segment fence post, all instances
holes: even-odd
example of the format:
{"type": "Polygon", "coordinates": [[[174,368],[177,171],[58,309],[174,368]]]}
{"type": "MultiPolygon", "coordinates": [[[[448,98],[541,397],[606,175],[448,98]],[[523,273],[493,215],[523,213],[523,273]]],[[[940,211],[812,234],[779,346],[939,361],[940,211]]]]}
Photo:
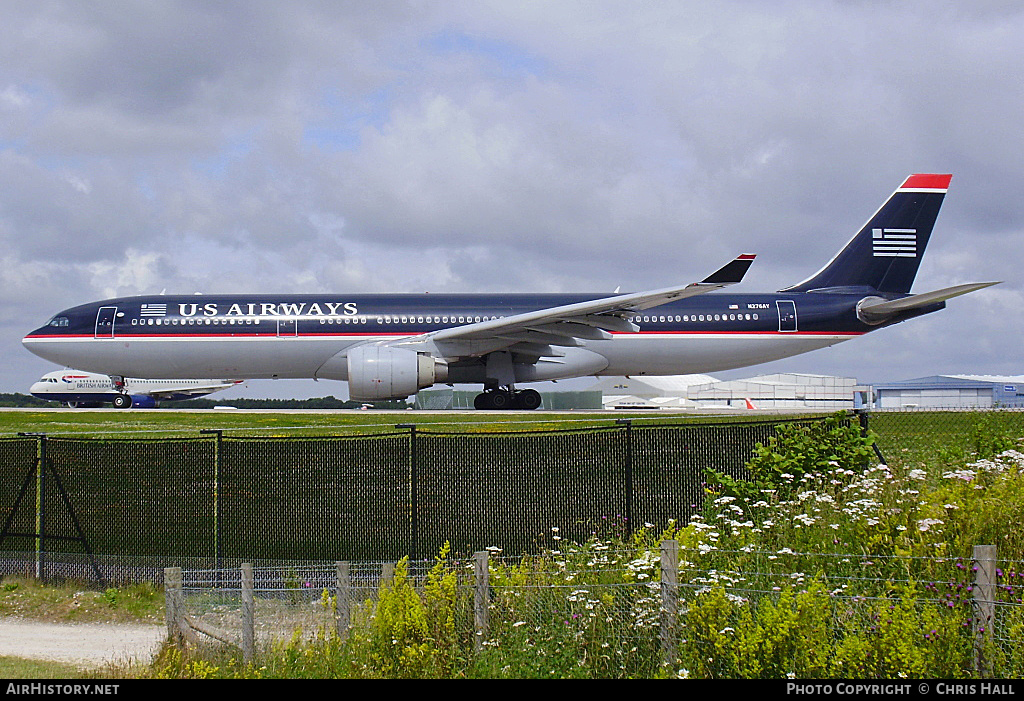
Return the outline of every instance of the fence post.
{"type": "Polygon", "coordinates": [[[678,542],[674,540],[665,540],[661,546],[660,566],[661,604],[660,639],[663,656],[663,663],[674,665],[676,658],[678,615],[678,542]]]}
{"type": "Polygon", "coordinates": [[[37,513],[36,522],[38,536],[36,542],[36,577],[37,581],[43,581],[45,576],[45,566],[46,490],[45,480],[46,450],[46,434],[39,434],[37,446],[37,513]]]}
{"type": "MultiPolygon", "coordinates": [[[[35,576],[38,581],[43,581],[45,571],[45,551],[44,547],[45,535],[45,487],[46,433],[18,432],[19,437],[33,437],[37,439],[35,467],[35,560],[35,576]]],[[[27,483],[31,476],[26,479],[27,483]]]]}
{"type": "Polygon", "coordinates": [[[474,605],[474,652],[480,652],[489,631],[489,553],[485,551],[479,551],[474,554],[474,574],[475,582],[474,605]]]}
{"type": "Polygon", "coordinates": [[[416,555],[418,532],[417,455],[417,437],[415,424],[397,424],[396,429],[409,429],[410,433],[409,440],[409,467],[410,483],[409,487],[410,511],[410,548],[409,558],[410,562],[416,561],[416,555]]]}
{"type": "MultiPolygon", "coordinates": [[[[867,437],[869,433],[869,412],[867,408],[858,408],[853,411],[858,416],[862,437],[867,437]]],[[[872,443],[873,450],[880,464],[888,464],[888,462],[884,457],[876,441],[872,443]]]]}
{"type": "Polygon", "coordinates": [[[220,572],[222,565],[221,527],[220,510],[220,501],[219,497],[223,433],[223,429],[200,429],[200,434],[214,435],[215,439],[214,446],[213,505],[215,566],[218,586],[220,583],[220,572]]]}
{"type": "Polygon", "coordinates": [[[169,567],[164,569],[165,605],[165,618],[168,637],[171,643],[179,648],[184,647],[185,637],[182,625],[184,616],[183,607],[182,578],[182,569],[178,567],[169,567]]]}
{"type": "Polygon", "coordinates": [[[624,515],[626,523],[625,533],[627,537],[632,535],[633,527],[633,518],[632,507],[634,494],[633,479],[633,445],[632,422],[630,419],[618,419],[616,423],[621,424],[624,428],[626,446],[625,467],[625,504],[624,515]]]}
{"type": "Polygon", "coordinates": [[[351,589],[350,562],[336,562],[336,575],[337,579],[336,592],[336,607],[337,611],[336,626],[336,633],[341,640],[347,639],[351,625],[351,589]]]}
{"type": "Polygon", "coordinates": [[[241,642],[243,661],[247,663],[252,661],[255,653],[255,610],[254,587],[254,572],[252,563],[241,563],[241,569],[242,625],[241,642]]]}
{"type": "Polygon", "coordinates": [[[974,659],[975,671],[982,679],[991,676],[990,661],[988,657],[988,650],[992,640],[992,628],[995,623],[995,590],[996,580],[995,573],[996,567],[997,549],[995,545],[978,545],[973,548],[972,559],[976,574],[972,592],[974,614],[972,622],[974,635],[974,659]]]}

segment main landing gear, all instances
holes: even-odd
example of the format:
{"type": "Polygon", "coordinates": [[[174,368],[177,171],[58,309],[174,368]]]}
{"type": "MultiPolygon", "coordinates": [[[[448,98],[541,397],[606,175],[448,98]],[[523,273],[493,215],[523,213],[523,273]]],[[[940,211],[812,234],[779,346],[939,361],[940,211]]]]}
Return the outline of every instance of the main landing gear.
{"type": "Polygon", "coordinates": [[[479,410],[534,410],[540,407],[542,399],[540,393],[533,389],[521,390],[517,391],[510,387],[487,390],[476,396],[474,400],[474,407],[479,410]]]}
{"type": "Polygon", "coordinates": [[[131,396],[127,393],[124,376],[112,375],[110,377],[113,387],[118,393],[112,400],[113,407],[121,409],[124,408],[130,408],[133,403],[131,396]]]}

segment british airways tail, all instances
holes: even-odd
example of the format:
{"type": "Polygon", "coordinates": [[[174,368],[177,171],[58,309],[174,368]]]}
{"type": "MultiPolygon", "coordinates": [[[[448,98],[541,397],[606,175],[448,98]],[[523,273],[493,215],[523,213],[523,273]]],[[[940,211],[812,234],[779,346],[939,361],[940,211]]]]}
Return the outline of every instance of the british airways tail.
{"type": "Polygon", "coordinates": [[[882,293],[909,294],[952,176],[948,174],[915,174],[908,177],[842,250],[820,271],[806,280],[783,291],[804,292],[832,288],[869,288],[882,293]]]}

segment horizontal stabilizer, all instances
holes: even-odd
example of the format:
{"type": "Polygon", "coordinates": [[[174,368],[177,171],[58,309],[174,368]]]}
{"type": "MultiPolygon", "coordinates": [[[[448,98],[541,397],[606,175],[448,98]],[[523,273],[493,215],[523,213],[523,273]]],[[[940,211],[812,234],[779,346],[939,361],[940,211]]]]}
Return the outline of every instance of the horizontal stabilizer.
{"type": "Polygon", "coordinates": [[[982,289],[1000,283],[998,282],[984,282],[963,284],[930,292],[918,294],[894,300],[887,300],[877,297],[869,297],[861,301],[857,310],[859,317],[867,323],[879,323],[898,313],[914,310],[944,301],[948,299],[982,289]]]}

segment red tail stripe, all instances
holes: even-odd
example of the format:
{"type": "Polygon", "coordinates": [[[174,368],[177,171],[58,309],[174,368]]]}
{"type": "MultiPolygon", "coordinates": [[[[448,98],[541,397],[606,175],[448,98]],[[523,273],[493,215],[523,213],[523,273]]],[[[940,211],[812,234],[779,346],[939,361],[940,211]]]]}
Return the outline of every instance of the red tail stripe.
{"type": "Polygon", "coordinates": [[[951,174],[915,174],[908,177],[901,187],[901,189],[940,189],[944,190],[948,189],[952,176],[951,174]]]}

